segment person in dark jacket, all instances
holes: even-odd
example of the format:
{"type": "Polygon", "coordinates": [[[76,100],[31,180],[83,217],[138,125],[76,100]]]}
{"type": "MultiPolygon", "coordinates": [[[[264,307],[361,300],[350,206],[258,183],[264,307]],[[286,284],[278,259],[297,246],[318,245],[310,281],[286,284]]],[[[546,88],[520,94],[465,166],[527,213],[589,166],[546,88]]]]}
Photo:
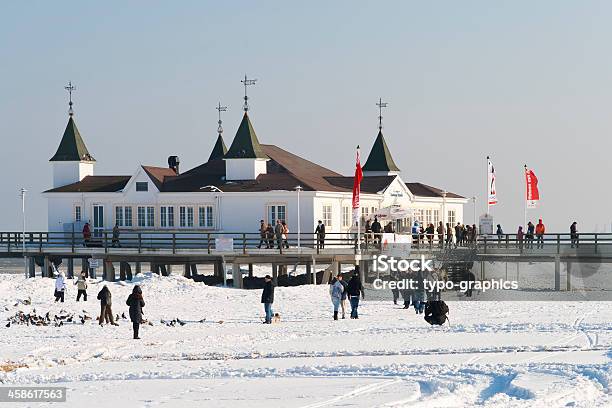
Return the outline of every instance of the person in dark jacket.
{"type": "Polygon", "coordinates": [[[272,305],[274,301],[274,285],[272,279],[270,275],[266,275],[264,279],[265,282],[262,294],[261,301],[264,305],[264,308],[266,315],[264,323],[267,324],[272,324],[272,318],[273,314],[272,305]]]}
{"type": "Polygon", "coordinates": [[[267,227],[264,221],[265,220],[260,220],[260,225],[259,229],[260,235],[260,240],[259,244],[256,248],[261,248],[262,244],[266,247],[268,247],[267,238],[267,227]]]}
{"type": "Polygon", "coordinates": [[[113,325],[118,326],[114,319],[112,312],[112,296],[110,291],[105,284],[101,291],[98,293],[97,298],[100,302],[101,306],[101,310],[99,320],[99,325],[102,326],[104,321],[109,322],[113,325]]]}
{"type": "Polygon", "coordinates": [[[359,296],[361,295],[363,299],[365,299],[365,295],[363,286],[360,280],[359,273],[360,272],[356,271],[348,282],[347,290],[349,299],[351,306],[351,319],[358,319],[358,314],[359,296]]]}
{"type": "Polygon", "coordinates": [[[447,314],[449,313],[449,309],[444,301],[428,301],[425,306],[425,311],[424,320],[433,325],[441,325],[445,323],[447,319],[447,314]]]}
{"type": "Polygon", "coordinates": [[[142,294],[142,291],[139,285],[136,285],[133,289],[132,293],[128,297],[126,303],[129,307],[129,313],[133,326],[133,339],[140,339],[139,334],[139,327],[142,321],[142,309],[145,305],[142,294]]]}
{"type": "Polygon", "coordinates": [[[374,244],[380,244],[381,239],[382,235],[381,234],[383,230],[381,225],[376,216],[375,216],[372,224],[371,227],[374,238],[374,244]]]}
{"type": "Polygon", "coordinates": [[[317,239],[319,244],[319,248],[323,250],[325,243],[325,225],[320,219],[317,226],[315,230],[315,234],[317,235],[317,239]]]}

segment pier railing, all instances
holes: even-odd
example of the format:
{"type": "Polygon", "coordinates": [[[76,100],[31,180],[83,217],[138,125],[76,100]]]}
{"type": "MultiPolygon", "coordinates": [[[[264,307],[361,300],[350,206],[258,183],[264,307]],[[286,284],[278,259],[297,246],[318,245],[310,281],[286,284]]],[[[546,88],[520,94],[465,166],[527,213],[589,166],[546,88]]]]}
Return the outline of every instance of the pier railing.
{"type": "MultiPolygon", "coordinates": [[[[173,253],[189,250],[211,254],[220,252],[245,253],[270,252],[277,253],[292,252],[298,247],[312,253],[357,253],[357,237],[355,233],[327,233],[323,236],[312,233],[295,234],[290,232],[286,238],[268,237],[262,238],[259,232],[218,232],[196,231],[140,230],[122,230],[118,236],[110,230],[92,232],[91,237],[85,238],[81,232],[25,232],[0,232],[0,252],[22,253],[24,240],[27,253],[55,251],[81,253],[93,247],[105,252],[121,249],[129,249],[139,253],[160,250],[173,253]]],[[[488,235],[480,235],[459,240],[444,235],[423,233],[425,234],[395,234],[407,236],[413,250],[431,252],[459,248],[470,248],[481,254],[561,254],[571,251],[583,254],[592,253],[608,253],[612,256],[612,233],[549,233],[531,238],[521,237],[516,234],[488,235]]],[[[377,252],[385,249],[385,240],[386,234],[362,233],[360,245],[362,252],[377,252]]]]}

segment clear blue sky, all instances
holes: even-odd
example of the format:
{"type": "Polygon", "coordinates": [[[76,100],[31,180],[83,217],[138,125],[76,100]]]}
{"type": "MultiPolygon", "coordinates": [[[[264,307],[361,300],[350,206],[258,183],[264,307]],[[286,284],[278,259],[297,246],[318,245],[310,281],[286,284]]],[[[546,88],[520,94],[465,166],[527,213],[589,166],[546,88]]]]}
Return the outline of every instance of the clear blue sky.
{"type": "MultiPolygon", "coordinates": [[[[132,174],[139,164],[166,165],[167,155],[178,154],[185,170],[206,160],[216,138],[216,105],[219,100],[230,107],[224,118],[226,143],[230,143],[241,116],[242,88],[239,80],[246,73],[260,80],[251,91],[252,119],[260,141],[277,145],[348,175],[352,170],[355,145],[362,144],[366,155],[377,133],[376,102],[381,95],[390,105],[384,113],[385,135],[405,180],[424,182],[479,199],[479,214],[484,210],[485,156],[491,154],[497,171],[500,204],[494,210],[495,220],[512,233],[523,219],[523,163],[533,167],[540,180],[541,208],[530,211],[530,219],[542,215],[550,229],[566,231],[571,221],[578,220],[581,230],[610,229],[612,192],[607,183],[611,165],[612,52],[612,3],[603,1],[450,1],[428,2],[405,1],[213,2],[70,2],[3,2],[0,6],[0,132],[4,175],[0,181],[0,229],[20,228],[18,189],[23,185],[31,192],[28,200],[30,228],[46,229],[46,203],[39,193],[52,185],[50,158],[57,147],[67,119],[67,96],[62,88],[69,79],[76,83],[75,108],[77,123],[91,153],[97,160],[96,174],[132,174]]],[[[466,221],[471,221],[472,205],[466,206],[466,221]]]]}

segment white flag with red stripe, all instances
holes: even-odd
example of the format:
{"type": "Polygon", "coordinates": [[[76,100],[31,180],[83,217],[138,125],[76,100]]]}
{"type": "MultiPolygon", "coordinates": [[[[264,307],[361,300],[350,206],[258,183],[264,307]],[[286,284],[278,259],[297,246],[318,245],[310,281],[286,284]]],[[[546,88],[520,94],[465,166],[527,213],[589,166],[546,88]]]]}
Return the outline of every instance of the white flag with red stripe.
{"type": "Polygon", "coordinates": [[[488,167],[488,206],[496,205],[498,202],[496,192],[496,179],[495,170],[493,165],[489,157],[487,157],[488,167]]]}

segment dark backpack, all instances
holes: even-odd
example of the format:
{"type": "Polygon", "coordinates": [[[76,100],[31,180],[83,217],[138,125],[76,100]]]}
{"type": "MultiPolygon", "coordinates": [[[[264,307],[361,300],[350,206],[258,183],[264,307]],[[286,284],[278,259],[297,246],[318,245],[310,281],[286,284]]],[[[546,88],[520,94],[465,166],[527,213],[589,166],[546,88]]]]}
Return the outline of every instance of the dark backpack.
{"type": "Polygon", "coordinates": [[[426,301],[424,319],[432,325],[442,325],[446,322],[447,318],[447,314],[449,313],[449,309],[447,305],[444,301],[426,301]]]}

